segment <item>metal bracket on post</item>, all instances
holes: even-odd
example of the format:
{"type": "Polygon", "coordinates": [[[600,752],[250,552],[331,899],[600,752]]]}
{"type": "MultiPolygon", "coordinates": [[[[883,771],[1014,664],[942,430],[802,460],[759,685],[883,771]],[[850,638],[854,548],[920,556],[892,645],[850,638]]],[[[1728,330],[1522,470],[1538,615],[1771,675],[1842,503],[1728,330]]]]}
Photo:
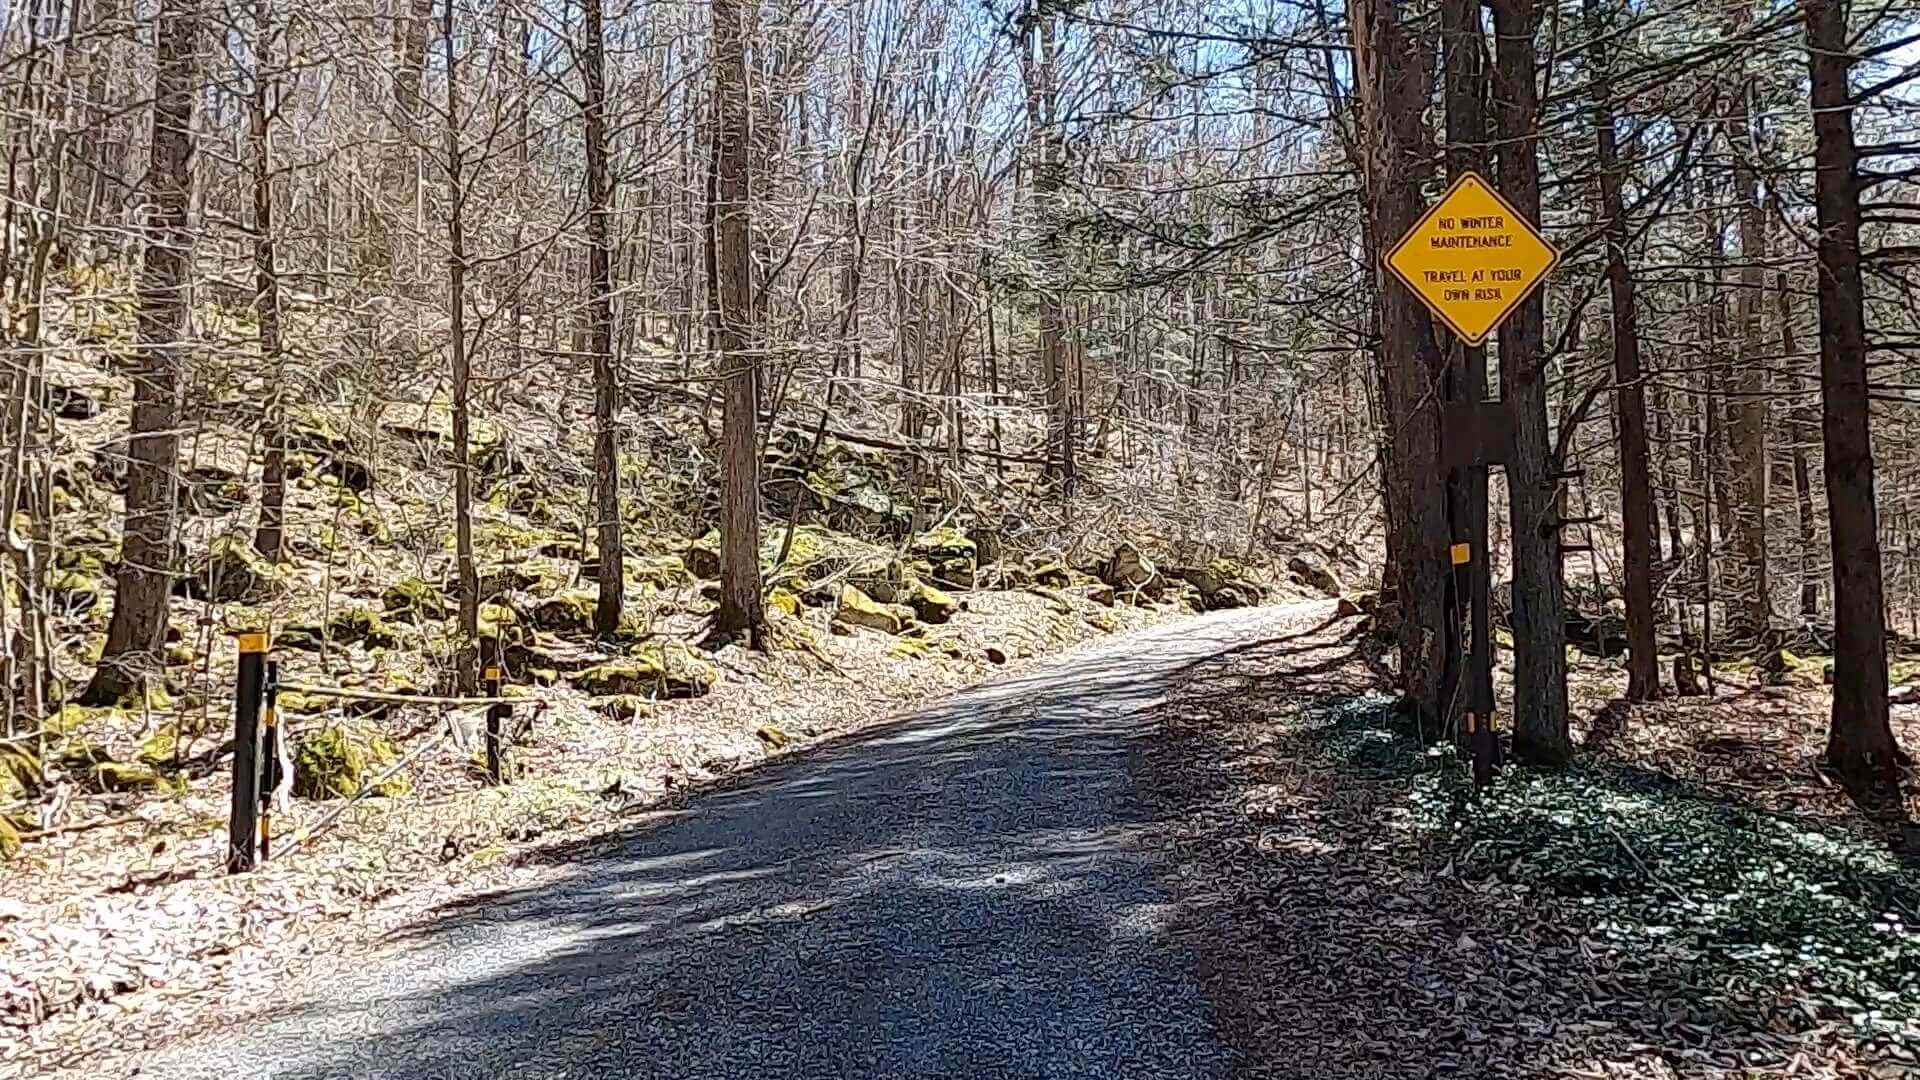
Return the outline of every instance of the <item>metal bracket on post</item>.
{"type": "Polygon", "coordinates": [[[260,790],[260,724],[269,636],[262,632],[238,634],[239,655],[235,687],[235,726],[233,776],[226,869],[230,874],[243,872],[255,866],[260,790]]]}
{"type": "Polygon", "coordinates": [[[259,860],[264,863],[270,859],[271,843],[272,799],[284,779],[281,764],[281,751],[277,707],[279,680],[279,661],[268,660],[266,664],[266,678],[264,690],[264,703],[261,715],[260,781],[258,795],[259,817],[258,827],[259,843],[259,860]]]}

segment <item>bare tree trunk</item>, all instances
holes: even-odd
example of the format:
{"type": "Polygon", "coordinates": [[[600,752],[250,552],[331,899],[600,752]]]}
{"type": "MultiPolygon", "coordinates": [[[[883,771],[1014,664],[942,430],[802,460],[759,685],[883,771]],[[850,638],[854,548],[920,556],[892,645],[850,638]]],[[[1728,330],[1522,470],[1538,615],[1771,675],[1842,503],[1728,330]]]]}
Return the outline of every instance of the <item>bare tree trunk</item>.
{"type": "Polygon", "coordinates": [[[716,348],[721,358],[725,394],[721,454],[721,597],[714,628],[724,635],[745,635],[753,648],[761,648],[765,624],[759,557],[759,464],[757,426],[759,365],[753,337],[748,132],[749,116],[743,0],[715,0],[712,5],[714,58],[714,195],[709,243],[716,277],[716,348]]]}
{"type": "Polygon", "coordinates": [[[156,20],[152,155],[147,194],[150,207],[141,275],[134,401],[128,441],[128,476],[122,556],[116,579],[114,606],[103,655],[81,700],[106,705],[140,688],[145,674],[159,665],[165,635],[174,549],[181,355],[187,315],[187,292],[192,240],[188,219],[193,187],[193,104],[199,88],[197,56],[200,16],[195,0],[163,0],[156,20]]]}
{"type": "Polygon", "coordinates": [[[1816,167],[1824,459],[1834,570],[1835,613],[1834,694],[1826,761],[1855,791],[1898,799],[1900,753],[1889,722],[1884,600],[1871,445],[1867,352],[1861,270],[1859,182],[1852,119],[1846,8],[1843,0],[1807,0],[1803,5],[1808,35],[1816,167]]]}
{"type": "MultiPolygon", "coordinates": [[[[1499,329],[1501,387],[1515,425],[1514,453],[1506,471],[1513,545],[1513,631],[1517,642],[1514,681],[1514,752],[1522,762],[1548,766],[1562,765],[1571,758],[1567,707],[1564,604],[1559,528],[1555,510],[1558,468],[1548,428],[1543,299],[1536,290],[1499,329]]],[[[1500,139],[1499,171],[1502,193],[1525,217],[1539,220],[1540,192],[1535,140],[1538,136],[1538,95],[1535,79],[1535,0],[1493,0],[1497,66],[1494,97],[1500,139]]]]}
{"type": "Polygon", "coordinates": [[[452,432],[454,456],[456,559],[460,629],[465,650],[456,676],[463,691],[475,685],[478,641],[478,578],[473,544],[470,403],[471,373],[465,319],[466,256],[465,203],[469,192],[461,136],[459,67],[456,49],[454,0],[444,0],[441,29],[447,93],[447,117],[444,140],[449,187],[448,258],[448,303],[452,389],[452,432]]]}
{"type": "MultiPolygon", "coordinates": [[[[1795,404],[1790,412],[1791,422],[1786,429],[1790,443],[1791,474],[1795,495],[1798,524],[1800,589],[1799,612],[1803,622],[1810,622],[1818,616],[1819,590],[1817,568],[1817,525],[1813,503],[1807,447],[1809,442],[1818,435],[1819,423],[1814,407],[1810,404],[1795,404]]],[[[1777,279],[1777,299],[1785,363],[1794,364],[1798,351],[1787,275],[1783,271],[1777,279]]]]}
{"type": "Polygon", "coordinates": [[[1743,88],[1727,130],[1733,151],[1734,184],[1740,207],[1741,291],[1739,304],[1742,362],[1736,365],[1731,395],[1727,402],[1728,434],[1731,449],[1729,502],[1733,517],[1725,523],[1732,528],[1736,557],[1729,563],[1735,574],[1734,637],[1757,644],[1769,667],[1778,667],[1777,647],[1772,643],[1771,608],[1767,560],[1766,510],[1768,501],[1766,364],[1761,360],[1767,349],[1763,321],[1765,295],[1764,262],[1768,255],[1765,190],[1756,168],[1758,149],[1753,143],[1750,116],[1752,85],[1743,88]]]}
{"type": "Polygon", "coordinates": [[[262,362],[271,381],[259,525],[254,538],[255,547],[267,560],[279,562],[283,541],[286,437],[285,410],[286,396],[279,278],[276,259],[275,190],[269,125],[274,85],[265,72],[274,35],[270,0],[254,0],[255,36],[253,50],[252,92],[248,102],[251,155],[255,280],[255,308],[259,327],[262,362]]]}
{"type": "Polygon", "coordinates": [[[607,636],[617,631],[624,606],[624,548],[620,500],[620,479],[616,419],[618,400],[617,373],[613,343],[613,299],[611,218],[614,200],[608,169],[609,150],[604,52],[603,0],[585,0],[586,20],[583,63],[588,209],[590,315],[590,347],[594,355],[595,419],[594,467],[598,525],[596,632],[607,636]]]}
{"type": "Polygon", "coordinates": [[[1612,101],[1610,58],[1606,48],[1616,20],[1601,7],[1608,0],[1584,0],[1591,34],[1590,53],[1599,174],[1600,207],[1607,245],[1607,274],[1610,292],[1613,360],[1616,386],[1615,406],[1619,421],[1629,685],[1627,698],[1641,702],[1660,696],[1653,589],[1654,520],[1649,472],[1645,386],[1642,378],[1634,280],[1627,261],[1628,232],[1622,193],[1612,101]]]}
{"type": "Polygon", "coordinates": [[[1035,203],[1041,285],[1037,299],[1039,316],[1040,372],[1046,388],[1049,469],[1061,483],[1063,496],[1070,499],[1075,475],[1068,361],[1063,339],[1065,320],[1059,291],[1065,269],[1062,258],[1058,201],[1062,190],[1065,166],[1058,130],[1054,128],[1056,48],[1052,15],[1035,8],[1028,35],[1021,39],[1022,70],[1025,80],[1033,197],[1035,203]]]}

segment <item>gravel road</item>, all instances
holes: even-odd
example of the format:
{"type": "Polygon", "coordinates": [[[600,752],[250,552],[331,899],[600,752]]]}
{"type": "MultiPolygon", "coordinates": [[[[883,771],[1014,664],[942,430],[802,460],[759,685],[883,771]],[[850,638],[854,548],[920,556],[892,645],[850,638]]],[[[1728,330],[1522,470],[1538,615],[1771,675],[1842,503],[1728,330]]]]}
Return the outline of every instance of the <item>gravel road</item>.
{"type": "Polygon", "coordinates": [[[297,981],[304,995],[179,1042],[142,1063],[139,1077],[401,1078],[510,1077],[520,1080],[602,1077],[750,1080],[757,1077],[1226,1078],[1234,1060],[1192,975],[1192,958],[1160,932],[1177,906],[1142,835],[1151,823],[1131,749],[1179,670],[1231,647],[1300,625],[1326,605],[1220,613],[1086,649],[843,740],[794,754],[728,781],[675,813],[651,815],[614,839],[558,853],[537,886],[473,897],[356,956],[319,957],[297,981]]]}

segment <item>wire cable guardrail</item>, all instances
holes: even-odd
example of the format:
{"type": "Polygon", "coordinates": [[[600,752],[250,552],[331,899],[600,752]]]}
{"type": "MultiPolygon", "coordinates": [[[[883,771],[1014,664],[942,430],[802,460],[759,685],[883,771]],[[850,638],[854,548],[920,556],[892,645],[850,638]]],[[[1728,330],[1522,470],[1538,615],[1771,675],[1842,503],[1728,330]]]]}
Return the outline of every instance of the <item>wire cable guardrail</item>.
{"type": "MultiPolygon", "coordinates": [[[[511,782],[507,729],[515,703],[528,700],[504,695],[504,670],[495,663],[483,669],[484,695],[433,696],[281,681],[278,662],[270,659],[271,637],[262,631],[237,634],[240,655],[235,677],[233,785],[225,866],[228,873],[244,873],[273,855],[272,801],[287,777],[282,763],[284,734],[278,712],[279,695],[284,692],[339,699],[455,708],[483,706],[487,709],[484,746],[486,779],[492,786],[511,782]]],[[[340,819],[342,815],[427,752],[456,737],[451,716],[439,736],[407,751],[310,828],[299,829],[280,855],[301,850],[340,819]]]]}

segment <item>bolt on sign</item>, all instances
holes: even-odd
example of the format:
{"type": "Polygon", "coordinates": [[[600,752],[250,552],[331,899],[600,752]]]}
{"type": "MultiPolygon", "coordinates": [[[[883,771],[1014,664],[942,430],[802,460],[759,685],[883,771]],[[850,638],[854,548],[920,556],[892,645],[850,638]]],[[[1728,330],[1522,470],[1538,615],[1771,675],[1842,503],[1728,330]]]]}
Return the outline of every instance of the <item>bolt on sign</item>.
{"type": "Polygon", "coordinates": [[[1436,204],[1406,233],[1386,257],[1386,265],[1447,326],[1470,346],[1480,346],[1539,284],[1558,262],[1561,254],[1478,174],[1469,172],[1458,178],[1436,204]]]}

